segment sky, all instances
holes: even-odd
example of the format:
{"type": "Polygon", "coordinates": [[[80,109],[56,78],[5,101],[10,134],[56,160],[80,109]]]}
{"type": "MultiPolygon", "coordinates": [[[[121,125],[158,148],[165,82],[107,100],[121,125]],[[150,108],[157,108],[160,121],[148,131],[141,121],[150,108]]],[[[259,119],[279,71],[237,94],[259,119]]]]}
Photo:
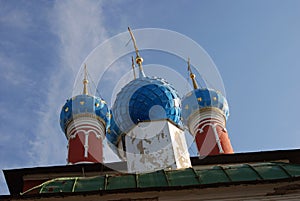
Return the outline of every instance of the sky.
{"type": "MultiPolygon", "coordinates": [[[[210,56],[217,67],[223,80],[230,109],[230,115],[226,126],[235,152],[247,152],[271,150],[291,149],[300,148],[299,118],[300,108],[296,103],[300,98],[300,59],[300,1],[296,0],[216,0],[134,1],[63,0],[57,1],[39,0],[0,0],[0,166],[0,170],[41,166],[66,165],[67,141],[59,125],[59,116],[61,108],[67,99],[74,95],[74,84],[80,74],[80,68],[87,57],[93,50],[109,38],[126,31],[129,25],[132,29],[155,28],[171,30],[189,37],[201,46],[210,56]]],[[[157,52],[151,53],[144,51],[142,57],[147,58],[143,64],[185,65],[184,61],[178,64],[176,58],[169,56],[166,63],[157,52]]],[[[120,70],[112,71],[111,76],[119,75],[125,67],[130,68],[131,63],[121,59],[120,63],[120,70]]],[[[2,172],[0,178],[0,194],[9,194],[2,172]]],[[[106,88],[105,83],[100,83],[98,89],[105,97],[112,94],[106,88]]],[[[108,49],[107,59],[113,59],[114,49],[108,49]]],[[[112,77],[106,84],[115,85],[117,80],[112,77]]]]}

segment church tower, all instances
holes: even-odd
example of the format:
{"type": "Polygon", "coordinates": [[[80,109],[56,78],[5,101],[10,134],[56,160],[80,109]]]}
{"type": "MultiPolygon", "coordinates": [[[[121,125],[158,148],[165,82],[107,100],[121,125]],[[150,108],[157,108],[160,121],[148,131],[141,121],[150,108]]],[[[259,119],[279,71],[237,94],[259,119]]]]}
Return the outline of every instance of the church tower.
{"type": "Polygon", "coordinates": [[[198,88],[198,86],[195,78],[195,74],[192,73],[190,66],[190,62],[188,60],[188,69],[190,73],[190,77],[192,81],[194,90],[190,92],[182,99],[182,103],[183,111],[182,111],[184,123],[188,128],[190,133],[194,136],[196,143],[198,151],[199,156],[201,157],[209,155],[228,154],[233,153],[233,149],[227,133],[226,124],[229,114],[229,109],[227,101],[225,97],[219,92],[213,89],[205,88],[198,88]]]}
{"type": "Polygon", "coordinates": [[[88,88],[87,70],[85,65],[84,70],[83,93],[67,100],[65,104],[62,108],[60,116],[60,123],[61,127],[65,134],[68,141],[68,156],[67,160],[68,164],[87,163],[92,163],[103,162],[103,146],[102,142],[105,137],[106,131],[110,121],[110,112],[105,101],[101,98],[89,95],[88,88]]]}

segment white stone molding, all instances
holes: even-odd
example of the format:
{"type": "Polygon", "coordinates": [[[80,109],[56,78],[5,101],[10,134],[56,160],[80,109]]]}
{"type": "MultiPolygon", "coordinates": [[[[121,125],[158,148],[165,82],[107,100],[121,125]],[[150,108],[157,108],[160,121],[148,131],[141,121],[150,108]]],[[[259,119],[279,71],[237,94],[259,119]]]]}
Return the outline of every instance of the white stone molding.
{"type": "Polygon", "coordinates": [[[188,121],[188,126],[190,133],[194,136],[195,136],[199,128],[200,124],[202,124],[208,122],[212,122],[212,121],[216,122],[224,129],[226,126],[226,122],[225,118],[219,110],[220,109],[214,108],[204,108],[206,109],[199,110],[192,114],[188,121]]]}
{"type": "Polygon", "coordinates": [[[89,136],[92,132],[96,137],[98,139],[99,139],[103,140],[105,136],[105,126],[100,122],[97,119],[89,117],[81,117],[76,119],[71,122],[70,123],[67,129],[67,134],[68,140],[74,139],[79,134],[77,133],[83,132],[85,136],[84,143],[84,157],[87,158],[88,156],[88,150],[89,146],[88,142],[89,136]]]}
{"type": "Polygon", "coordinates": [[[200,110],[191,115],[190,119],[189,117],[188,125],[190,133],[195,137],[198,132],[203,134],[205,126],[211,126],[213,130],[213,131],[216,141],[220,153],[224,153],[224,151],[222,147],[219,135],[217,131],[217,126],[221,126],[222,130],[226,131],[226,121],[224,116],[219,109],[215,108],[206,108],[202,110],[200,110]]]}

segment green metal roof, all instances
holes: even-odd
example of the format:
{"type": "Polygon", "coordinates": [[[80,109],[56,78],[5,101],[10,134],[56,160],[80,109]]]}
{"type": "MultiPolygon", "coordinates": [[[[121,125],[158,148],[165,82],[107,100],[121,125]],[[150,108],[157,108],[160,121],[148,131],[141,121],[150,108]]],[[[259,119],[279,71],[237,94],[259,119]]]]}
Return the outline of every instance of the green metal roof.
{"type": "Polygon", "coordinates": [[[263,181],[300,177],[300,165],[285,163],[257,163],[255,164],[221,165],[207,167],[199,166],[191,168],[176,170],[162,170],[150,173],[136,174],[116,174],[91,177],[79,177],[59,178],[48,181],[21,194],[26,194],[38,190],[42,194],[46,193],[75,192],[104,191],[124,189],[141,189],[150,188],[173,187],[177,187],[198,186],[210,184],[228,184],[236,182],[263,181]]]}

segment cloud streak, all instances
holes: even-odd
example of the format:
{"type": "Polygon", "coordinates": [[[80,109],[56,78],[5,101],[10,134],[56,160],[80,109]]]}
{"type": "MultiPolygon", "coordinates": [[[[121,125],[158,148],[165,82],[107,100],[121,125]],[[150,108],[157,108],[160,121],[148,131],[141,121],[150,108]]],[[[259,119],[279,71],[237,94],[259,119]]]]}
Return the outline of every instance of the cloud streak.
{"type": "MultiPolygon", "coordinates": [[[[7,84],[0,87],[3,97],[0,101],[0,110],[2,117],[1,130],[4,135],[0,144],[2,161],[0,169],[53,165],[66,165],[67,147],[67,142],[64,135],[59,126],[59,116],[61,107],[69,97],[82,91],[81,81],[78,85],[80,89],[73,89],[81,64],[90,52],[98,45],[107,39],[108,23],[104,23],[105,15],[103,8],[105,4],[101,1],[67,0],[65,1],[41,2],[34,4],[25,0],[18,8],[12,3],[2,4],[0,10],[1,40],[0,47],[6,51],[0,52],[0,63],[1,73],[0,77],[7,84]],[[39,18],[34,17],[39,14],[39,18]]],[[[8,194],[7,190],[3,175],[0,173],[0,194],[8,194]]],[[[104,157],[109,161],[117,158],[112,156],[112,152],[106,152],[104,157]]],[[[110,48],[107,60],[112,60],[110,48]]]]}
{"type": "Polygon", "coordinates": [[[30,154],[33,162],[35,160],[37,165],[60,164],[65,162],[67,148],[66,147],[66,141],[61,130],[60,130],[58,121],[60,110],[66,99],[72,95],[72,84],[81,64],[89,53],[93,49],[106,38],[106,32],[103,23],[103,12],[101,2],[96,1],[70,0],[65,1],[56,1],[50,16],[49,20],[52,31],[59,40],[57,50],[61,59],[57,62],[58,67],[53,70],[50,75],[49,84],[47,91],[47,101],[38,113],[39,117],[39,122],[37,127],[35,139],[31,141],[31,145],[30,154]]]}

